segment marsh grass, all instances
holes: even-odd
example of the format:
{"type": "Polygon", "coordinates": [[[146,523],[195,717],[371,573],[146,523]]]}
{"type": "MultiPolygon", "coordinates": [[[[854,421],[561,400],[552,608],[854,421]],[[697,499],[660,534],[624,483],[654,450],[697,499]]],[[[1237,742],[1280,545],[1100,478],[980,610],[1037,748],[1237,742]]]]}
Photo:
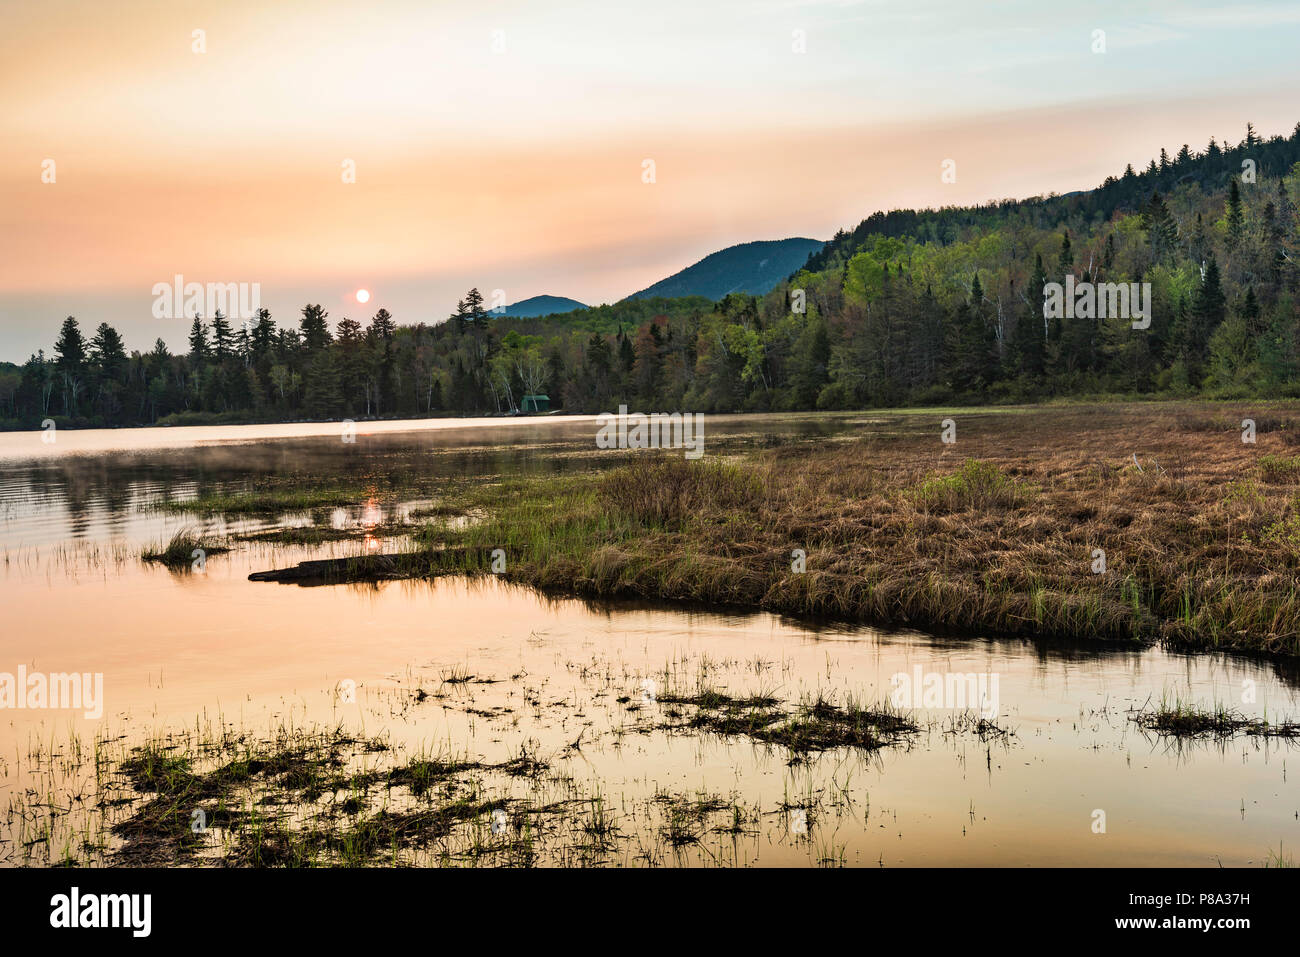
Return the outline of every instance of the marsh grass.
{"type": "Polygon", "coordinates": [[[1284,853],[1283,845],[1280,842],[1277,851],[1269,850],[1264,866],[1267,868],[1295,868],[1294,856],[1288,853],[1284,853]]]}
{"type": "MultiPolygon", "coordinates": [[[[817,865],[843,865],[848,842],[838,829],[848,823],[852,835],[864,819],[854,775],[885,746],[912,747],[913,735],[971,735],[983,742],[992,734],[972,713],[919,729],[911,715],[855,698],[846,689],[816,686],[796,699],[780,696],[780,688],[747,683],[784,673],[767,661],[672,653],[660,669],[644,670],[583,654],[564,665],[589,691],[574,698],[590,711],[607,695],[606,717],[587,735],[582,754],[553,736],[546,747],[506,719],[491,730],[493,760],[452,742],[427,746],[419,739],[400,744],[339,725],[301,725],[281,718],[268,734],[250,731],[217,718],[196,719],[192,729],[153,733],[141,741],[112,732],[58,744],[35,742],[24,759],[43,786],[13,790],[3,821],[14,840],[0,843],[6,862],[66,865],[290,867],[325,866],[602,866],[622,863],[716,865],[751,863],[759,850],[779,841],[817,865]],[[605,745],[616,748],[628,731],[652,740],[704,743],[714,733],[749,739],[763,768],[771,746],[785,751],[784,797],[766,810],[734,793],[669,789],[649,781],[609,793],[610,778],[585,773],[605,745]],[[651,675],[668,690],[631,717],[614,704],[615,696],[651,675]],[[70,768],[86,783],[73,789],[43,785],[70,768]],[[202,812],[203,830],[194,830],[195,812],[202,812]]],[[[482,715],[473,694],[498,685],[502,701],[521,697],[551,721],[570,712],[571,700],[542,701],[530,688],[540,687],[521,670],[498,681],[453,665],[430,673],[453,694],[405,720],[445,722],[440,713],[449,708],[482,715]]],[[[374,711],[387,714],[396,702],[418,702],[428,675],[409,674],[374,711]]],[[[749,753],[746,741],[707,741],[710,753],[720,745],[749,753]]],[[[751,778],[736,783],[753,800],[751,778]]],[[[1191,708],[1172,700],[1168,710],[1191,708]]]]}
{"type": "Polygon", "coordinates": [[[365,485],[351,486],[334,483],[327,485],[313,485],[309,477],[296,477],[292,482],[244,491],[226,490],[206,492],[194,498],[159,502],[154,507],[163,511],[178,513],[241,515],[262,515],[309,511],[357,504],[377,495],[375,487],[365,485]]]}
{"type": "Polygon", "coordinates": [[[1177,738],[1215,737],[1228,738],[1241,734],[1264,737],[1289,738],[1300,738],[1300,723],[1292,721],[1271,722],[1266,718],[1248,717],[1220,703],[1206,710],[1179,698],[1164,696],[1157,707],[1132,713],[1129,717],[1143,728],[1161,735],[1177,738]]]}
{"type": "Polygon", "coordinates": [[[232,537],[237,541],[278,545],[313,546],[336,542],[357,541],[369,538],[392,537],[401,535],[409,530],[406,526],[394,523],[371,526],[334,527],[327,524],[318,524],[298,526],[289,526],[235,533],[232,537]]]}
{"type": "Polygon", "coordinates": [[[649,527],[678,525],[707,510],[724,509],[745,509],[755,506],[762,492],[759,476],[754,471],[730,462],[690,461],[675,456],[638,459],[633,466],[602,475],[597,486],[600,499],[609,509],[649,527]]]}
{"type": "MultiPolygon", "coordinates": [[[[947,632],[1161,644],[1174,648],[1300,654],[1300,506],[1292,500],[1300,459],[1287,453],[1286,437],[1298,434],[1290,412],[1171,403],[1166,406],[1077,406],[1023,408],[1013,415],[963,411],[960,446],[942,445],[937,422],[919,412],[888,416],[859,436],[767,446],[752,443],[728,458],[687,461],[678,453],[621,453],[624,464],[598,472],[454,482],[438,489],[389,489],[389,496],[408,501],[419,491],[435,501],[436,520],[410,529],[413,552],[356,559],[325,570],[324,582],[491,573],[536,588],[596,598],[650,598],[947,632]],[[1258,445],[1240,442],[1241,417],[1257,420],[1258,445]],[[1093,569],[1098,548],[1106,553],[1105,571],[1093,569]],[[802,574],[792,562],[797,550],[805,555],[802,574]]],[[[338,501],[341,492],[307,490],[295,494],[338,501]]],[[[273,490],[276,509],[288,504],[280,490],[273,490]]]]}
{"type": "Polygon", "coordinates": [[[1010,509],[1020,507],[1030,499],[1030,491],[1025,484],[1006,474],[996,464],[968,459],[959,470],[949,475],[930,479],[921,484],[913,494],[917,506],[927,512],[949,513],[967,510],[1010,509]]]}
{"type": "Polygon", "coordinates": [[[168,542],[147,546],[142,550],[141,557],[144,561],[160,563],[173,568],[188,567],[196,560],[195,551],[201,551],[206,557],[231,551],[229,547],[216,541],[207,539],[190,529],[181,529],[176,532],[168,542]]]}
{"type": "Polygon", "coordinates": [[[1293,483],[1300,482],[1300,456],[1282,456],[1271,454],[1266,454],[1260,458],[1259,467],[1261,479],[1266,482],[1279,483],[1293,483]]]}
{"type": "MultiPolygon", "coordinates": [[[[1256,481],[1262,456],[1278,454],[1290,417],[1277,416],[1252,447],[1235,432],[1188,439],[1177,423],[1187,412],[1067,407],[1026,410],[1009,439],[1005,417],[966,415],[959,463],[938,440],[938,424],[905,415],[886,432],[846,441],[755,450],[739,460],[687,462],[679,455],[637,453],[627,464],[599,474],[514,480],[477,488],[472,503],[486,512],[483,521],[465,529],[431,528],[424,540],[426,572],[490,573],[492,549],[503,550],[508,580],[586,596],[655,598],[942,631],[1165,644],[1177,648],[1300,653],[1300,535],[1286,483],[1256,481]],[[1094,548],[1107,553],[1106,571],[1093,572],[1094,548]],[[795,548],[807,555],[802,575],[791,564],[795,548]]],[[[1241,417],[1225,410],[1224,423],[1241,417]]]]}
{"type": "Polygon", "coordinates": [[[682,727],[726,737],[744,736],[761,743],[780,746],[796,754],[845,748],[869,752],[899,744],[920,730],[910,717],[885,704],[873,707],[851,698],[842,708],[823,695],[802,703],[791,712],[772,694],[762,691],[742,696],[733,696],[712,688],[703,688],[692,694],[667,693],[657,696],[657,703],[674,708],[678,705],[688,705],[696,710],[683,722],[663,726],[669,728],[682,727]]]}

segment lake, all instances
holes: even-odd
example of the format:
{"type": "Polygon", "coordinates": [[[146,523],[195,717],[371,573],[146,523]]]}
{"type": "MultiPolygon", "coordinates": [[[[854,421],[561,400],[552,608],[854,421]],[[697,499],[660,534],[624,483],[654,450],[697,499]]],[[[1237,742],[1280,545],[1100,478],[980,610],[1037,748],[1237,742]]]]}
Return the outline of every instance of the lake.
{"type": "MultiPolygon", "coordinates": [[[[1289,778],[1292,742],[1256,737],[1177,742],[1141,729],[1132,714],[1168,698],[1275,719],[1300,715],[1300,666],[1273,660],[1109,646],[948,637],[652,603],[596,603],[537,592],[493,578],[310,587],[250,582],[248,574],[309,559],[399,549],[404,537],[386,531],[426,502],[392,495],[416,477],[427,484],[514,475],[571,474],[615,465],[629,452],[595,452],[595,417],[357,423],[353,442],[340,423],[70,432],[0,434],[0,672],[103,674],[103,715],[93,719],[74,709],[0,709],[0,864],[49,863],[69,852],[88,863],[107,863],[119,837],[88,841],[84,796],[103,785],[79,754],[89,740],[118,751],[201,726],[258,734],[287,727],[330,727],[384,740],[390,754],[455,753],[486,768],[476,787],[534,807],[571,806],[579,823],[598,810],[614,822],[598,847],[555,826],[539,829],[536,863],[751,865],[1259,866],[1300,842],[1300,792],[1289,778]],[[914,700],[906,708],[918,730],[870,753],[841,748],[800,755],[763,741],[674,725],[665,689],[710,686],[787,701],[885,701],[901,675],[982,676],[980,700],[914,700]],[[196,495],[253,490],[269,480],[319,482],[335,476],[359,477],[375,488],[370,501],[314,513],[203,518],[161,507],[196,495]],[[141,551],[186,527],[223,537],[316,523],[359,534],[311,547],[246,540],[179,571],[141,560],[141,551]],[[546,776],[519,776],[493,771],[523,753],[547,765],[546,776]],[[988,725],[970,720],[983,707],[988,725]]],[[[802,414],[708,418],[708,455],[726,454],[774,442],[823,442],[889,426],[887,416],[802,414]]],[[[462,862],[442,846],[415,863],[462,862]]]]}

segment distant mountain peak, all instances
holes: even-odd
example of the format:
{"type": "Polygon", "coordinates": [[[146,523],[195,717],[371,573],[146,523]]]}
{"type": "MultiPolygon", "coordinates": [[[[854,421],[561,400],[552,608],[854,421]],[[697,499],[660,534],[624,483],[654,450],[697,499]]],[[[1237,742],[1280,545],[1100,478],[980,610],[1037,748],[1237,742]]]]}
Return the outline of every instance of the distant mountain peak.
{"type": "Polygon", "coordinates": [[[698,295],[717,301],[732,293],[763,295],[805,265],[810,254],[821,250],[826,242],[805,238],[790,238],[779,240],[756,241],[735,245],[713,253],[673,275],[627,297],[633,299],[698,295]]]}
{"type": "Polygon", "coordinates": [[[576,310],[590,308],[585,304],[572,298],[547,295],[539,295],[508,305],[500,315],[518,318],[533,318],[571,312],[576,310]]]}

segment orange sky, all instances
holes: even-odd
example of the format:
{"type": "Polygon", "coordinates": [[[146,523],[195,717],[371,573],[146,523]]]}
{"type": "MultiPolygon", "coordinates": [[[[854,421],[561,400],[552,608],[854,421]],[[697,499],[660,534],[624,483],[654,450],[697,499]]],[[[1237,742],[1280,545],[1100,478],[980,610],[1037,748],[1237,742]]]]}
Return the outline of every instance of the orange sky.
{"type": "Polygon", "coordinates": [[[970,202],[1090,187],[1165,148],[1242,136],[1248,119],[1264,134],[1290,131],[1300,116],[1293,51],[1300,22],[1293,5],[1101,4],[1071,14],[1023,3],[991,7],[933,2],[656,3],[428,3],[89,2],[8,3],[0,45],[0,358],[18,361],[51,342],[62,315],[118,324],[132,348],[147,348],[157,334],[179,348],[188,325],[149,317],[152,285],[180,273],[193,282],[259,282],[264,303],[284,322],[308,299],[362,320],[383,304],[403,322],[442,320],[468,286],[504,290],[509,302],[548,292],[594,302],[617,300],[730,243],[795,236],[825,238],[882,207],[970,202]],[[957,184],[940,183],[940,162],[957,160],[957,184]],[[348,298],[360,286],[376,293],[365,308],[348,298]],[[645,158],[656,161],[657,183],[641,182],[645,158]],[[1106,53],[1090,50],[1096,28],[1106,29],[1106,53]],[[342,182],[341,162],[356,163],[356,183],[342,182]],[[41,182],[42,162],[55,162],[56,182],[41,182]],[[194,30],[204,30],[205,52],[194,51],[194,30]]]}

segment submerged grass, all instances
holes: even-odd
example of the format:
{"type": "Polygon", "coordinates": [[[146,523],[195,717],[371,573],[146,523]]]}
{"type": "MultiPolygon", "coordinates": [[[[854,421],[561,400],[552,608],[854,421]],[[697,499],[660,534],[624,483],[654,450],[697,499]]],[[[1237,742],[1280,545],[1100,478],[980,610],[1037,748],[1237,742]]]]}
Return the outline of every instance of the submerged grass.
{"type": "Polygon", "coordinates": [[[668,717],[682,717],[678,705],[688,705],[696,710],[683,721],[664,725],[668,729],[683,727],[723,736],[744,736],[763,743],[781,746],[796,754],[846,748],[862,751],[874,751],[900,743],[921,730],[910,717],[895,710],[887,704],[871,707],[851,698],[842,708],[823,696],[802,703],[793,711],[786,710],[779,699],[769,692],[761,691],[742,696],[735,696],[703,685],[692,693],[664,693],[656,696],[656,703],[667,708],[668,717]]]}
{"type": "Polygon", "coordinates": [[[194,498],[161,502],[155,506],[164,511],[184,513],[242,515],[264,515],[306,511],[350,505],[363,501],[373,492],[365,486],[348,486],[333,484],[329,486],[312,486],[306,477],[299,477],[291,484],[284,484],[244,491],[214,491],[201,494],[194,498]]]}
{"type": "Polygon", "coordinates": [[[1134,712],[1130,717],[1143,728],[1161,735],[1177,738],[1215,737],[1226,738],[1241,734],[1263,737],[1290,738],[1300,737],[1300,723],[1293,721],[1270,722],[1267,718],[1248,717],[1219,703],[1209,709],[1203,709],[1177,698],[1172,699],[1165,697],[1156,708],[1134,712]]]}
{"type": "Polygon", "coordinates": [[[231,549],[220,542],[207,539],[191,530],[181,529],[176,532],[168,542],[148,546],[141,552],[141,558],[146,561],[160,563],[174,568],[190,566],[196,561],[207,556],[227,552],[231,549]]]}

